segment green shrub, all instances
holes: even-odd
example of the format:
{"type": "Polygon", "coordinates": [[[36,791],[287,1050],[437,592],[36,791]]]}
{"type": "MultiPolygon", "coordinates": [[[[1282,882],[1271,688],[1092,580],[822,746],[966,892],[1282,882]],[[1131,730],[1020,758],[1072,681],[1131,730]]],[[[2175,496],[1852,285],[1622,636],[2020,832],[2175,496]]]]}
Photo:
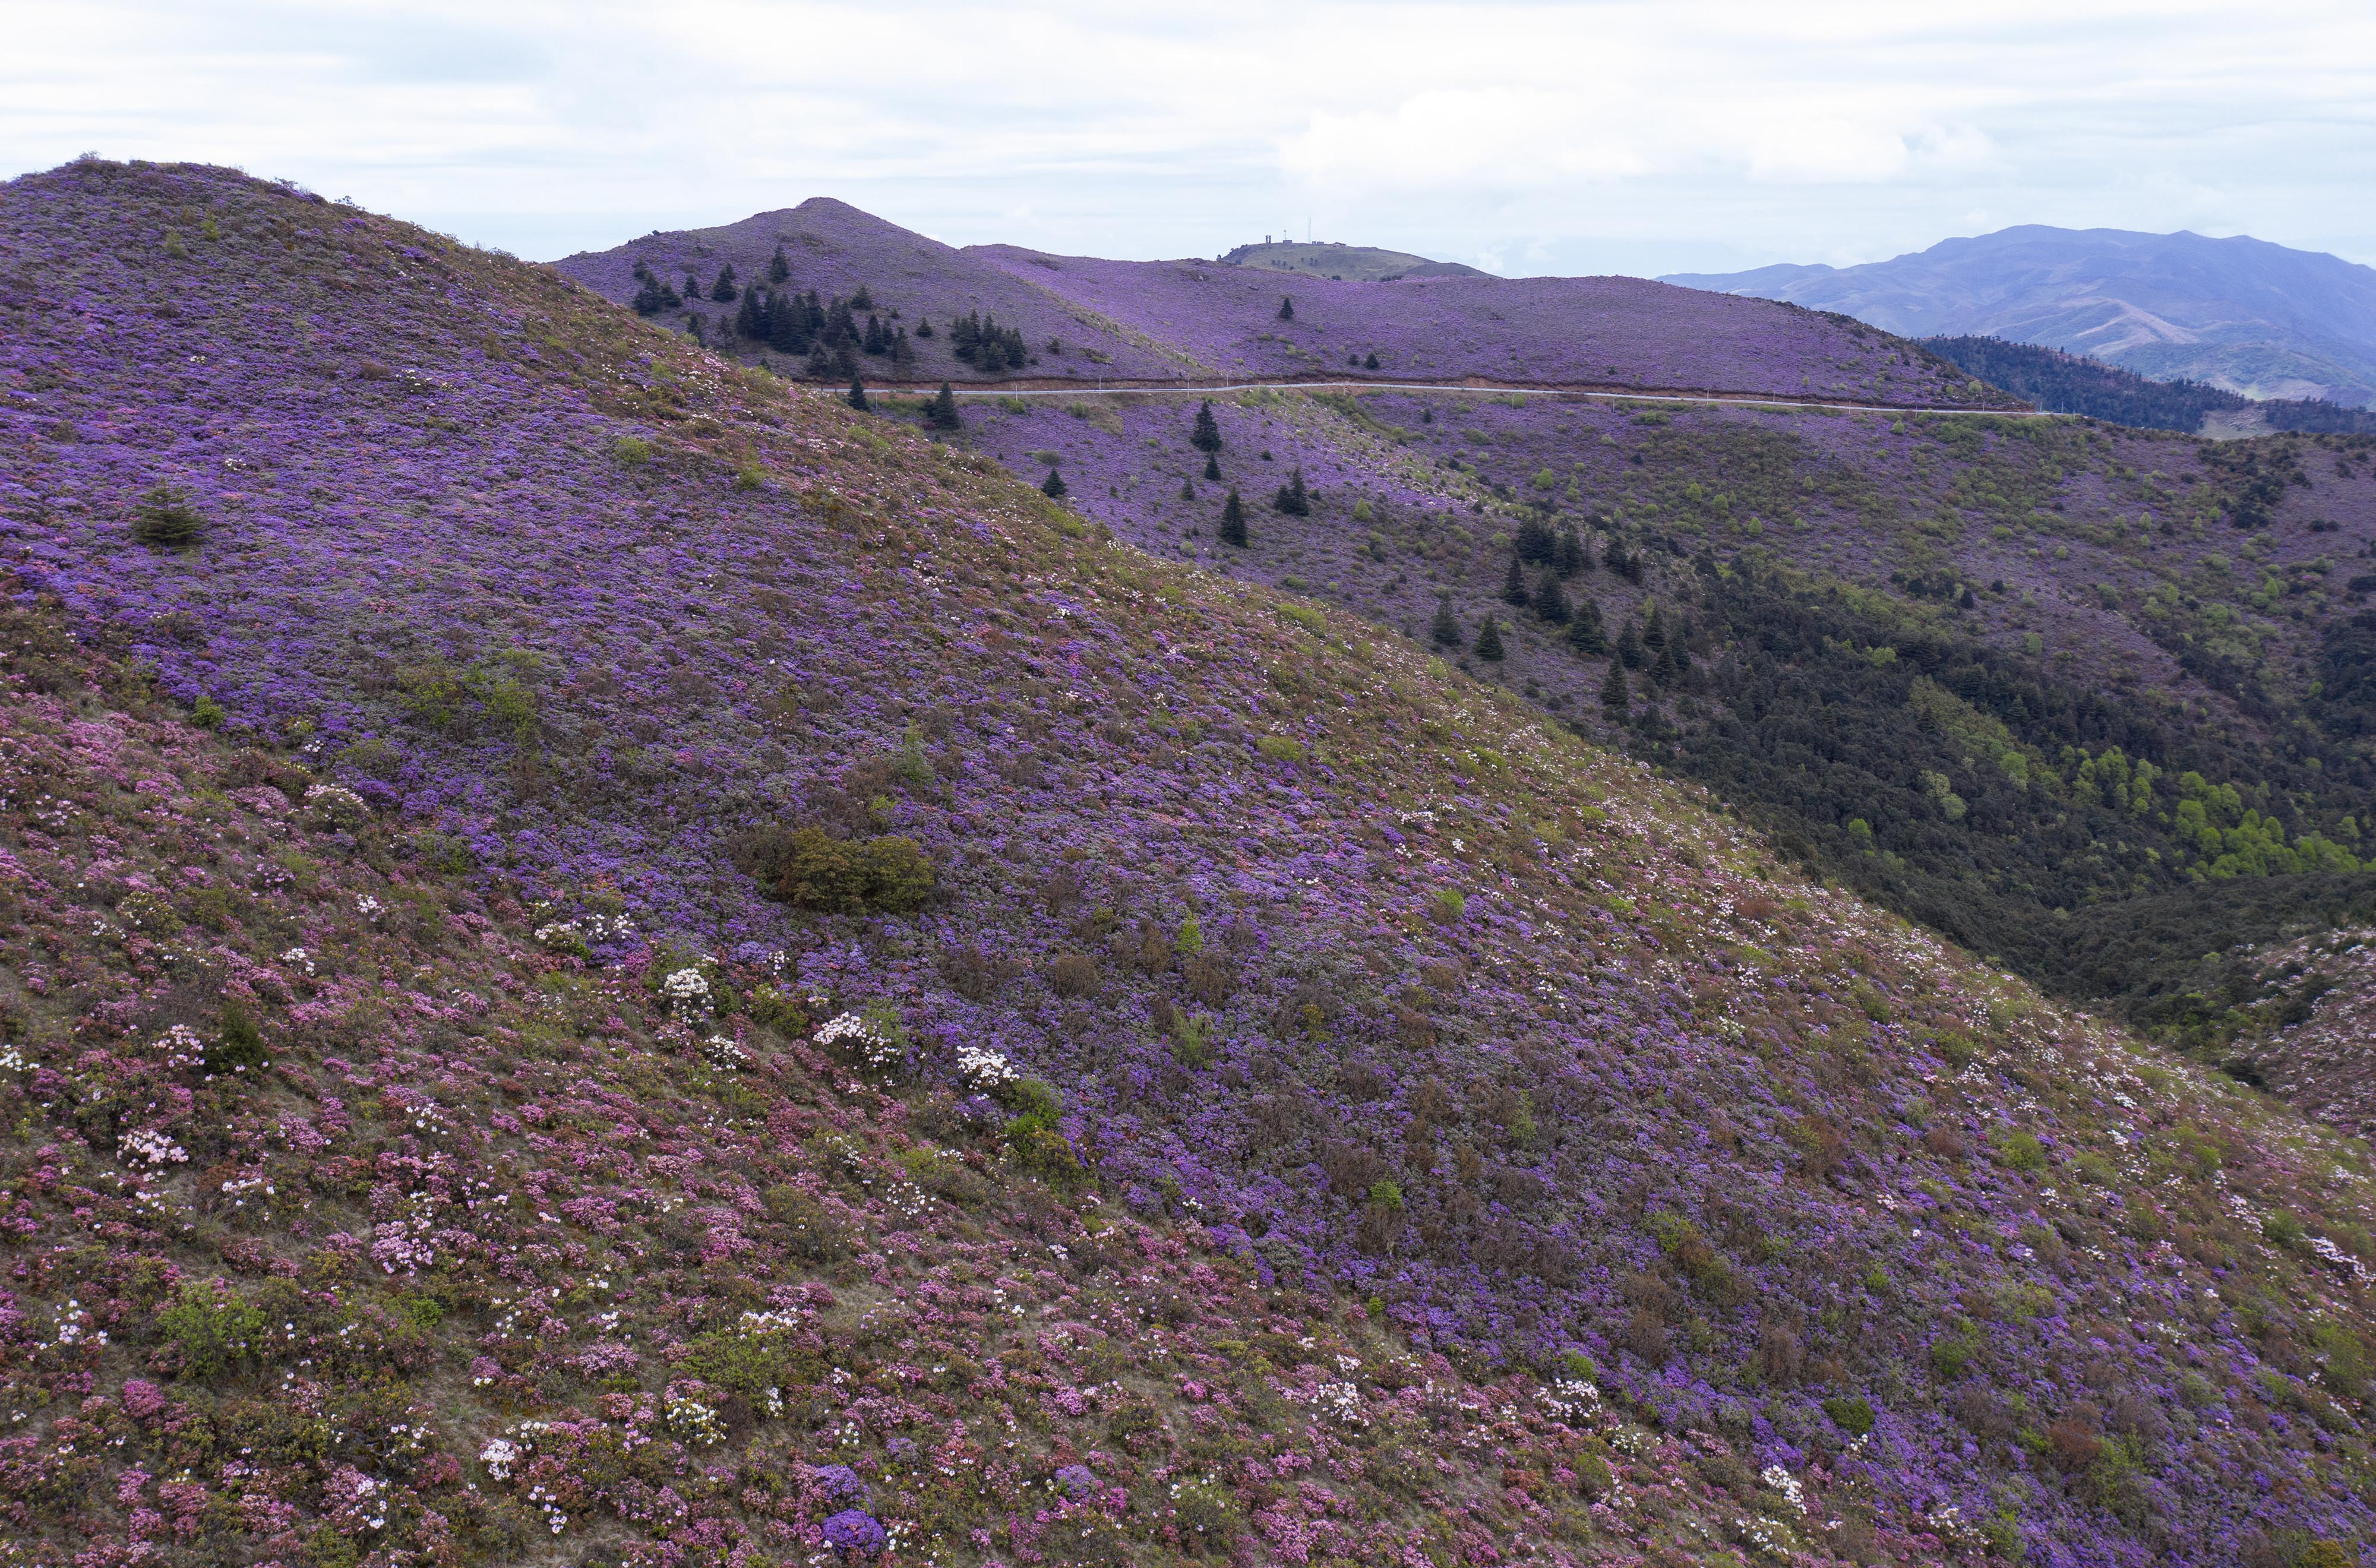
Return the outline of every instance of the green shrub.
{"type": "Polygon", "coordinates": [[[1299,765],[1306,759],[1306,750],[1300,742],[1287,736],[1266,735],[1258,739],[1257,745],[1262,754],[1272,760],[1299,765]]]}
{"type": "Polygon", "coordinates": [[[1457,921],[1465,916],[1466,903],[1465,896],[1454,889],[1440,889],[1432,897],[1429,909],[1430,917],[1440,924],[1450,924],[1457,921]]]}
{"type": "Polygon", "coordinates": [[[834,1262],[849,1254],[849,1244],[843,1227],[825,1210],[820,1201],[802,1189],[786,1183],[769,1187],[762,1196],[770,1218],[790,1232],[787,1249],[794,1257],[812,1262],[834,1262]]]}
{"type": "Polygon", "coordinates": [[[861,840],[837,840],[816,826],[767,829],[750,837],[738,858],[775,897],[802,908],[837,913],[907,912],[921,907],[935,890],[934,872],[921,849],[911,837],[886,835],[861,840]]]}
{"type": "Polygon", "coordinates": [[[190,1379],[216,1375],[252,1354],[267,1325],[263,1314],[232,1289],[227,1282],[219,1278],[211,1282],[185,1281],[172,1302],[158,1314],[158,1325],[164,1337],[182,1351],[181,1375],[190,1379]]]}
{"type": "Polygon", "coordinates": [[[2027,1172],[2044,1170],[2048,1162],[2044,1146],[2033,1134],[2022,1129],[2006,1129],[2000,1131],[1993,1140],[2000,1162],[2009,1169],[2027,1172]]]}
{"type": "Polygon", "coordinates": [[[221,1011],[220,1038],[205,1055],[208,1071],[218,1073],[261,1071],[269,1062],[259,1028],[243,1005],[235,1000],[227,1002],[221,1011]]]}
{"type": "Polygon", "coordinates": [[[614,445],[613,453],[618,461],[628,467],[639,467],[648,464],[654,457],[654,447],[648,440],[635,435],[620,438],[614,445]]]}
{"type": "Polygon", "coordinates": [[[188,492],[181,486],[160,482],[147,490],[133,509],[132,531],[137,541],[152,549],[181,550],[196,547],[203,539],[207,525],[188,492]]]}
{"type": "Polygon", "coordinates": [[[1824,1399],[1823,1405],[1825,1414],[1836,1427],[1853,1436],[1860,1437],[1870,1433],[1875,1426],[1875,1415],[1869,1402],[1861,1396],[1835,1396],[1824,1399]]]}
{"type": "Polygon", "coordinates": [[[2289,1250],[2299,1249],[2307,1244],[2307,1232],[2299,1218],[2285,1210],[2280,1209],[2273,1212],[2263,1220],[2262,1229],[2263,1237],[2274,1245],[2289,1250]]]}

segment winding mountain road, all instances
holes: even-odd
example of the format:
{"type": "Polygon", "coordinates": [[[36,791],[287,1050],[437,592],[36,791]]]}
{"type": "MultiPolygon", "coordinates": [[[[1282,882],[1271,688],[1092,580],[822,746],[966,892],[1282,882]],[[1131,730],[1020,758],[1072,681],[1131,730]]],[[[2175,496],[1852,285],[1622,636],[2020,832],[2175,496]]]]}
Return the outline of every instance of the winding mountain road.
{"type": "MultiPolygon", "coordinates": [[[[1930,415],[1980,414],[2024,418],[2073,418],[2029,408],[2006,409],[1972,405],[1902,405],[1792,398],[1776,394],[1723,393],[1589,387],[1538,383],[1495,382],[1468,378],[1456,382],[1397,381],[1372,379],[1193,383],[1134,380],[1087,385],[1047,382],[950,386],[954,396],[962,398],[1152,395],[1219,397],[1250,390],[1432,392],[1491,396],[1510,394],[1621,401],[1806,409],[1852,412],[1930,415]]],[[[941,383],[870,383],[870,393],[923,396],[936,395],[941,383]]],[[[815,395],[844,396],[844,389],[820,386],[810,388],[815,395]]]]}

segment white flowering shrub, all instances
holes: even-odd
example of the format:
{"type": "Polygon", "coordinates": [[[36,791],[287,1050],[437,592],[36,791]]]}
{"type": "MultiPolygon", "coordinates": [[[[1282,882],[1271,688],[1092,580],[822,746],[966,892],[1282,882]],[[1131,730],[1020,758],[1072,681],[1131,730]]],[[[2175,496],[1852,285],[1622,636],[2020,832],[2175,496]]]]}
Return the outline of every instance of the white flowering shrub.
{"type": "Polygon", "coordinates": [[[1792,1512],[1800,1516],[1806,1514],[1802,1483],[1780,1466],[1770,1466],[1761,1473],[1761,1480],[1770,1489],[1778,1493],[1792,1512]]]}
{"type": "Polygon", "coordinates": [[[479,1457],[492,1478],[499,1482],[509,1480],[512,1467],[524,1456],[524,1450],[517,1444],[502,1437],[490,1440],[481,1452],[479,1457]]]}
{"type": "Polygon", "coordinates": [[[1596,1384],[1581,1379],[1562,1378],[1544,1390],[1538,1396],[1546,1412],[1558,1421],[1572,1425],[1589,1415],[1599,1406],[1600,1396],[1596,1384]]]}
{"type": "Polygon", "coordinates": [[[678,1019],[689,1027],[708,1017],[713,1007],[709,983],[697,968],[688,967],[669,974],[659,985],[659,994],[678,1019]]]}
{"type": "Polygon", "coordinates": [[[138,1130],[125,1134],[119,1144],[120,1157],[128,1164],[143,1162],[150,1166],[186,1162],[188,1157],[185,1150],[160,1133],[151,1130],[138,1130]]]}
{"type": "Polygon", "coordinates": [[[179,1069],[196,1069],[203,1064],[206,1053],[205,1044],[196,1032],[185,1025],[177,1024],[170,1028],[156,1046],[169,1067],[179,1069]]]}
{"type": "Polygon", "coordinates": [[[728,1434],[715,1409],[705,1403],[688,1397],[677,1396],[666,1400],[663,1415],[670,1431],[689,1443],[706,1447],[723,1442],[728,1434]]]}
{"type": "Polygon", "coordinates": [[[309,814],[317,826],[332,829],[350,831],[367,824],[371,818],[370,807],[359,794],[342,786],[317,784],[306,790],[303,800],[309,814]]]}
{"type": "Polygon", "coordinates": [[[899,1038],[894,1020],[846,1011],[821,1027],[814,1038],[818,1045],[844,1047],[871,1071],[895,1073],[906,1064],[905,1040],[899,1038]]]}
{"type": "Polygon", "coordinates": [[[1010,1061],[1000,1052],[968,1044],[959,1048],[957,1054],[958,1074],[968,1086],[978,1091],[987,1092],[1003,1084],[1016,1081],[1018,1075],[1010,1061]]]}

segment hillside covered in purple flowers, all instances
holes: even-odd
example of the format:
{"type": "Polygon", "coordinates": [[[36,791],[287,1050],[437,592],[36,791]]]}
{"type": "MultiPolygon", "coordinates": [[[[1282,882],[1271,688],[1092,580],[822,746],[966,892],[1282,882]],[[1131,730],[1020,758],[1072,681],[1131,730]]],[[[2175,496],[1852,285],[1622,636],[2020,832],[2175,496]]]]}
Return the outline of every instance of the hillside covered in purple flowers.
{"type": "Polygon", "coordinates": [[[1626,278],[1517,279],[1447,275],[1375,282],[1283,276],[1270,267],[1204,261],[1124,262],[1053,255],[1005,246],[949,247],[825,197],[716,229],[653,234],[607,252],[562,258],[555,269],[606,296],[767,367],[847,380],[1096,381],[1204,378],[1491,379],[1611,387],[1827,398],[1880,404],[2021,406],[1924,350],[1848,318],[1626,278]],[[980,320],[995,329],[986,352],[956,324],[980,320]],[[823,320],[838,302],[849,306],[846,323],[823,320]]]}
{"type": "MultiPolygon", "coordinates": [[[[1243,551],[1210,533],[1224,483],[1176,469],[1193,407],[968,408],[952,434],[904,398],[861,412],[523,264],[225,170],[85,160],[0,187],[0,1517],[24,1562],[457,1563],[1729,1563],[2350,1564],[2370,1548],[2371,1165],[2365,1144],[2039,990],[1800,865],[1730,790],[1693,781],[1681,702],[1717,703],[1713,639],[1731,594],[1782,596],[1813,652],[1897,676],[1978,764],[2053,772],[2070,813],[2129,810],[2139,769],[2045,755],[1943,678],[1911,687],[1919,630],[1982,619],[1973,648],[2068,635],[2083,671],[2175,655],[2160,641],[2083,645],[2084,606],[2023,622],[2047,569],[1988,601],[1812,581],[1816,534],[1888,522],[1859,477],[1883,453],[1960,505],[2056,469],[2065,505],[2184,480],[2121,435],[1722,419],[1719,507],[1682,422],[1650,409],[1254,398],[1217,407],[1211,459],[1257,505],[1243,551]],[[1550,656],[1624,671],[1515,604],[1499,666],[1460,596],[1439,653],[1315,558],[1460,583],[1505,559],[1530,521],[1521,577],[1610,584],[1611,640],[1658,625],[1651,724],[1567,725],[1551,684],[1470,678],[1550,656]],[[1657,545],[1651,502],[1703,527],[1657,545]],[[1897,617],[1885,642],[1823,614],[1897,617]],[[1300,463],[1306,515],[1271,505],[1300,463]]],[[[2194,537],[2081,517],[1990,544],[2090,548],[2140,570],[2194,537]]],[[[1916,789],[1954,822],[1993,808],[1954,776],[1916,789]]],[[[2283,447],[2322,485],[2336,448],[2283,447]]]]}

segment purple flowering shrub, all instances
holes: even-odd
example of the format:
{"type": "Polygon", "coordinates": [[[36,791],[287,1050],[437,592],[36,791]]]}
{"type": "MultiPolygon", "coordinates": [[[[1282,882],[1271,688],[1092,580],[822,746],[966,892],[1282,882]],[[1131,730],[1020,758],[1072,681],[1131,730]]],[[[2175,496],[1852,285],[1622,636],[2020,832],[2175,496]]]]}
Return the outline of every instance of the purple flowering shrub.
{"type": "Polygon", "coordinates": [[[2365,1147],[2150,1051],[1848,897],[1796,878],[1712,799],[1604,753],[1352,618],[1133,551],[972,455],[769,385],[545,274],[221,171],[86,162],[0,190],[6,723],[0,726],[0,1378],[25,1420],[0,1434],[0,1517],[44,1553],[487,1562],[610,1550],[633,1562],[817,1560],[860,1506],[891,1550],[940,1561],[1972,1561],[2231,1562],[2369,1540],[2365,1147]],[[933,873],[916,908],[807,909],[752,873],[751,835],[790,825],[843,847],[905,838],[933,873]],[[136,544],[131,508],[157,483],[182,484],[208,527],[189,552],[136,544]]]}

